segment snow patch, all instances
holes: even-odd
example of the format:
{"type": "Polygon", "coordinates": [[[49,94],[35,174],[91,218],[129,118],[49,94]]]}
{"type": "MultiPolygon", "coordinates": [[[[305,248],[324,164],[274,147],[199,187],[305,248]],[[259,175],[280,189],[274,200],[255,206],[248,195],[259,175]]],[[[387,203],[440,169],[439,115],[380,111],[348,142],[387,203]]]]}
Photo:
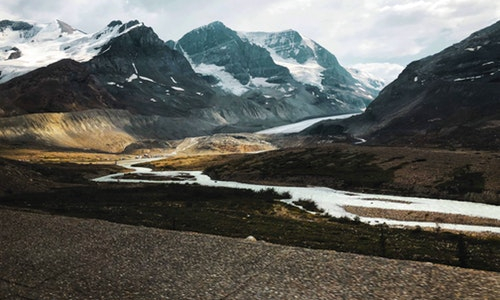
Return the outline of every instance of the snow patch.
{"type": "Polygon", "coordinates": [[[216,77],[219,81],[216,85],[226,92],[231,93],[235,95],[240,96],[249,90],[249,88],[243,85],[230,74],[231,73],[226,72],[224,67],[219,66],[211,64],[207,64],[201,63],[203,64],[194,65],[192,64],[194,70],[198,73],[205,75],[210,75],[216,77]]]}
{"type": "Polygon", "coordinates": [[[139,77],[137,74],[133,74],[125,80],[128,82],[132,82],[134,80],[138,79],[139,77]]]}
{"type": "Polygon", "coordinates": [[[277,84],[270,83],[266,81],[269,78],[256,77],[252,77],[249,84],[251,86],[261,87],[265,87],[272,88],[279,87],[279,85],[277,84]]]}
{"type": "Polygon", "coordinates": [[[184,92],[185,90],[183,88],[175,86],[170,87],[174,90],[184,92]]]}
{"type": "Polygon", "coordinates": [[[311,58],[302,64],[297,63],[294,59],[279,59],[276,57],[272,57],[276,64],[283,66],[289,69],[291,74],[294,79],[300,82],[314,86],[318,87],[323,90],[322,82],[323,78],[322,72],[326,70],[326,69],[318,64],[316,60],[311,58]]]}
{"type": "MultiPolygon", "coordinates": [[[[278,65],[288,68],[293,78],[297,81],[318,87],[322,90],[323,88],[321,83],[323,78],[322,72],[326,69],[319,65],[316,58],[311,58],[304,63],[300,63],[292,58],[286,58],[279,55],[275,50],[268,46],[269,43],[274,44],[275,42],[267,40],[274,34],[258,32],[250,33],[252,32],[247,33],[239,32],[239,36],[251,42],[252,43],[264,48],[269,51],[274,62],[278,65]]],[[[315,54],[316,52],[316,45],[312,40],[302,37],[302,43],[303,45],[312,49],[315,54]]]]}
{"type": "Polygon", "coordinates": [[[156,83],[153,79],[143,76],[138,76],[140,79],[155,83],[156,83]]]}
{"type": "Polygon", "coordinates": [[[473,52],[478,50],[482,48],[482,46],[476,46],[478,47],[473,48],[475,47],[471,47],[465,48],[465,51],[468,51],[473,52]]]}
{"type": "Polygon", "coordinates": [[[477,76],[473,76],[462,78],[458,78],[454,79],[455,82],[466,81],[474,81],[475,79],[479,79],[485,76],[483,75],[479,75],[477,76]]]}

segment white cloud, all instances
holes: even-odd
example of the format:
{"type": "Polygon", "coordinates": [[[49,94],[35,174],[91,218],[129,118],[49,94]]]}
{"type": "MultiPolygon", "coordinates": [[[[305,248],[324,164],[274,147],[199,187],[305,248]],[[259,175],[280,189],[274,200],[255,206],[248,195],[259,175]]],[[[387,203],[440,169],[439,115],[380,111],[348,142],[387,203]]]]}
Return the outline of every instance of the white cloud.
{"type": "Polygon", "coordinates": [[[286,0],[284,1],[278,1],[270,2],[269,6],[266,9],[266,11],[273,15],[276,14],[286,14],[291,12],[292,11],[303,10],[312,6],[312,1],[310,0],[286,0]]]}

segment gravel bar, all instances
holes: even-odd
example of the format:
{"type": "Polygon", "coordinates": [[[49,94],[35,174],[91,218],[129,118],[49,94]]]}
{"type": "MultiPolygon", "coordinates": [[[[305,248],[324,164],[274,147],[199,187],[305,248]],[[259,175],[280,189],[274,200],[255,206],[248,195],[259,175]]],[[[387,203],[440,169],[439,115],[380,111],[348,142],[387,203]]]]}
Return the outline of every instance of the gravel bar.
{"type": "Polygon", "coordinates": [[[462,299],[500,299],[500,273],[472,270],[427,263],[395,260],[322,250],[316,250],[276,245],[257,241],[118,224],[99,220],[74,218],[0,208],[0,299],[462,299]]]}

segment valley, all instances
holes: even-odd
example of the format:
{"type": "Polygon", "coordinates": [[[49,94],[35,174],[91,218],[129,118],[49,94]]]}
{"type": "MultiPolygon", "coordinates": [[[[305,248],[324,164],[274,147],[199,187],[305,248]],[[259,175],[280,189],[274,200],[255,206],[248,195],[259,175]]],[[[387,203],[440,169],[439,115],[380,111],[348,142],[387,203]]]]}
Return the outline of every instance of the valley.
{"type": "MultiPolygon", "coordinates": [[[[5,208],[108,220],[113,222],[242,237],[251,234],[261,240],[282,244],[344,251],[396,258],[431,261],[497,271],[495,260],[500,262],[500,257],[467,257],[467,261],[453,254],[460,239],[465,238],[469,247],[488,247],[480,253],[496,253],[500,246],[500,240],[494,228],[499,228],[498,214],[494,210],[486,208],[486,214],[475,215],[473,207],[460,209],[461,203],[450,204],[449,210],[436,210],[432,208],[416,208],[404,203],[419,202],[419,198],[397,198],[389,194],[426,197],[452,196],[449,188],[438,188],[444,183],[459,188],[467,189],[472,187],[454,181],[454,170],[466,167],[472,174],[481,168],[482,190],[472,190],[464,200],[495,203],[498,192],[498,154],[485,151],[446,151],[434,149],[362,146],[343,143],[329,144],[316,140],[317,146],[301,148],[274,148],[258,153],[246,153],[240,150],[231,152],[207,146],[208,137],[202,137],[188,141],[192,148],[185,147],[186,141],[170,141],[171,148],[138,149],[128,154],[112,154],[85,152],[49,151],[38,149],[3,149],[1,155],[15,160],[6,160],[1,164],[2,188],[1,206],[5,208]],[[335,208],[316,197],[314,192],[305,190],[299,194],[290,190],[291,186],[312,186],[326,186],[347,191],[333,197],[345,198],[344,203],[335,208]],[[330,214],[324,215],[303,211],[297,199],[316,202],[317,208],[330,214]],[[160,172],[162,176],[148,176],[148,169],[139,169],[136,175],[130,173],[130,164],[139,162],[160,172]],[[395,244],[383,249],[368,246],[379,242],[381,229],[395,244]],[[205,171],[216,181],[210,186],[194,184],[201,173],[193,170],[205,171]],[[111,177],[119,171],[130,175],[114,178],[115,183],[95,182],[90,181],[101,176],[111,177]],[[224,180],[262,184],[255,187],[245,184],[224,184],[224,180]],[[356,198],[359,192],[384,193],[385,196],[368,195],[356,198]],[[14,189],[19,180],[30,183],[14,189]],[[137,158],[145,153],[157,158],[137,158]],[[451,248],[442,249],[441,243],[449,244],[451,248]],[[172,175],[163,174],[166,170],[173,171],[172,175]],[[397,229],[405,223],[408,229],[397,229]],[[28,158],[31,162],[18,162],[28,158]]],[[[302,138],[266,135],[271,146],[274,138],[281,146],[286,139],[293,145],[306,142],[302,138]]],[[[448,206],[445,199],[439,207],[448,206]]],[[[208,145],[213,145],[214,137],[208,145]]]]}
{"type": "MultiPolygon", "coordinates": [[[[386,82],[359,70],[343,67],[332,52],[293,29],[275,32],[236,31],[218,21],[193,29],[176,40],[163,41],[152,28],[139,21],[113,21],[97,32],[86,33],[58,20],[48,23],[2,20],[0,24],[0,210],[10,216],[51,216],[51,220],[84,220],[94,224],[117,224],[166,232],[181,231],[184,235],[207,234],[272,244],[326,250],[500,272],[500,68],[500,21],[433,55],[411,62],[393,82],[386,82]]],[[[16,223],[4,223],[16,242],[16,223]]],[[[0,274],[0,285],[12,285],[5,274],[0,274]]],[[[50,255],[41,259],[51,262],[50,255]]]]}

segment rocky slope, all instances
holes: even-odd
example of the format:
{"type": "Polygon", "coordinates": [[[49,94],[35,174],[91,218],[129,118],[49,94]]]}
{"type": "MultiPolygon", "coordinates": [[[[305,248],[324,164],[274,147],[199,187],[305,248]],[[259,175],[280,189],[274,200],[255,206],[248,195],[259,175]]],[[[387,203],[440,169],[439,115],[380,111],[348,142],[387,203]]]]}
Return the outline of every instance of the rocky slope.
{"type": "Polygon", "coordinates": [[[452,147],[465,147],[485,149],[500,149],[500,143],[500,65],[500,21],[473,34],[464,40],[436,54],[410,64],[395,81],[382,90],[379,96],[371,103],[363,114],[344,121],[320,124],[306,131],[310,133],[316,133],[320,130],[338,133],[344,131],[350,134],[367,139],[370,143],[385,144],[393,144],[434,145],[452,147]],[[326,126],[332,130],[325,130],[326,126]]]}

